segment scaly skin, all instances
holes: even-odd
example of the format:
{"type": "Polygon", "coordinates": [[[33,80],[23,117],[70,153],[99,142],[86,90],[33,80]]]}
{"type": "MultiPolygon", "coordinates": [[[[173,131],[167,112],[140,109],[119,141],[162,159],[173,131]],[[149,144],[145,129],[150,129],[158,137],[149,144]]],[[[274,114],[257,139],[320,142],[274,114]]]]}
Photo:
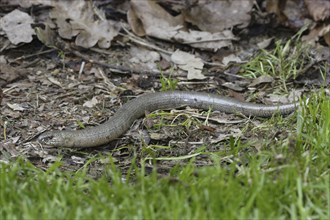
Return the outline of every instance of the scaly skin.
{"type": "Polygon", "coordinates": [[[243,102],[230,98],[205,93],[197,92],[171,91],[173,92],[161,92],[144,95],[130,101],[125,104],[105,123],[95,127],[90,127],[85,129],[69,131],[68,130],[60,131],[49,131],[44,133],[39,136],[38,140],[40,143],[57,147],[94,147],[106,144],[117,138],[127,131],[135,120],[145,115],[145,112],[150,112],[161,109],[167,109],[185,106],[207,110],[216,110],[228,113],[240,113],[249,116],[270,117],[275,114],[285,115],[291,113],[296,109],[297,105],[296,103],[272,106],[266,105],[243,102]]]}

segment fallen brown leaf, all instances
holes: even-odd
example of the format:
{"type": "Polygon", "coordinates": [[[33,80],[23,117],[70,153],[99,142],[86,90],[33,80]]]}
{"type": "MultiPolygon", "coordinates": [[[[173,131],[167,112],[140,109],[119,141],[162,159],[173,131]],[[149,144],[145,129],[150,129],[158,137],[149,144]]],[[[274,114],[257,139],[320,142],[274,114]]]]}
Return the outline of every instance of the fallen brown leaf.
{"type": "Polygon", "coordinates": [[[330,1],[328,0],[312,0],[314,1],[309,0],[305,0],[305,3],[309,12],[309,13],[315,21],[323,21],[329,18],[330,18],[330,1]]]}
{"type": "Polygon", "coordinates": [[[0,63],[0,87],[12,82],[23,76],[24,76],[24,74],[19,68],[15,68],[11,66],[6,64],[0,63]]]}
{"type": "Polygon", "coordinates": [[[144,33],[139,29],[143,28],[146,35],[172,42],[177,42],[189,45],[196,48],[216,50],[225,47],[231,47],[231,40],[236,40],[233,34],[230,30],[224,30],[220,32],[212,33],[204,31],[186,30],[184,21],[182,15],[173,16],[154,1],[148,1],[132,0],[130,9],[133,12],[129,12],[129,21],[133,31],[137,34],[144,33]]]}
{"type": "Polygon", "coordinates": [[[117,26],[110,20],[105,19],[104,12],[98,9],[89,1],[59,1],[54,4],[54,9],[50,12],[50,16],[57,26],[58,30],[60,36],[66,39],[71,39],[74,37],[76,37],[75,41],[76,45],[86,48],[90,48],[97,44],[101,48],[109,48],[111,44],[112,39],[117,36],[119,30],[117,26]]]}
{"type": "Polygon", "coordinates": [[[184,16],[185,21],[191,22],[193,24],[199,27],[203,31],[214,33],[223,31],[224,29],[231,28],[234,26],[245,27],[249,24],[251,18],[250,13],[252,9],[254,1],[252,0],[236,0],[234,1],[199,1],[199,3],[190,8],[185,11],[184,16]]]}

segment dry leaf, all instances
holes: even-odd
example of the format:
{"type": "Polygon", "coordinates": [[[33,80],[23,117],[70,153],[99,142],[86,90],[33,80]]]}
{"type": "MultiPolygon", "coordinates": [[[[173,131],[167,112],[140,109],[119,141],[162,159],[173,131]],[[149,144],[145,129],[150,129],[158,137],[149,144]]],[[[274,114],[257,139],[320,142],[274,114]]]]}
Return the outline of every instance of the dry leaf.
{"type": "Polygon", "coordinates": [[[21,77],[25,76],[26,75],[24,71],[22,69],[15,67],[13,67],[7,64],[1,63],[0,64],[0,87],[1,87],[16,80],[21,77]]]}
{"type": "Polygon", "coordinates": [[[231,28],[237,25],[242,28],[242,27],[246,27],[249,23],[251,18],[250,13],[252,9],[254,1],[252,0],[236,0],[232,1],[199,1],[203,3],[197,4],[190,8],[185,12],[185,20],[199,27],[203,31],[212,32],[210,33],[220,32],[227,28],[231,28]]]}
{"type": "Polygon", "coordinates": [[[300,28],[304,26],[305,16],[307,14],[307,10],[305,6],[304,8],[304,4],[303,0],[298,0],[300,1],[294,0],[287,0],[285,7],[283,11],[283,12],[287,18],[287,26],[290,26],[296,28],[300,28]]]}
{"type": "Polygon", "coordinates": [[[237,40],[233,34],[230,30],[225,30],[221,32],[213,33],[206,32],[200,31],[195,31],[191,30],[188,32],[184,31],[180,31],[173,33],[173,35],[172,39],[176,40],[176,41],[181,43],[188,44],[193,47],[203,49],[211,49],[215,51],[224,47],[228,47],[232,46],[231,40],[237,40]]]}
{"type": "Polygon", "coordinates": [[[289,101],[287,97],[282,95],[270,94],[268,96],[269,98],[264,99],[271,103],[288,103],[289,101]]]}
{"type": "MultiPolygon", "coordinates": [[[[169,39],[173,36],[172,32],[176,32],[184,26],[183,20],[181,15],[174,17],[166,11],[154,1],[146,0],[142,1],[138,0],[132,0],[131,3],[130,13],[129,11],[130,17],[129,22],[134,19],[138,19],[140,24],[138,25],[142,25],[145,33],[150,36],[153,36],[162,39],[169,39]],[[131,17],[136,15],[136,18],[131,17]],[[165,34],[165,37],[160,35],[165,34]]],[[[133,31],[137,29],[136,23],[130,23],[131,28],[132,27],[133,31]]]]}
{"type": "Polygon", "coordinates": [[[15,103],[13,104],[7,103],[7,106],[13,110],[16,111],[24,111],[25,109],[22,105],[15,103]]]}
{"type": "Polygon", "coordinates": [[[153,69],[157,69],[157,65],[156,62],[160,60],[160,54],[157,52],[142,48],[132,46],[130,49],[130,53],[132,57],[130,60],[130,62],[138,64],[143,68],[153,69]]]}
{"type": "Polygon", "coordinates": [[[225,57],[224,58],[223,56],[222,63],[227,66],[229,63],[240,63],[242,62],[240,58],[237,56],[233,54],[231,54],[225,57]]]}
{"type": "Polygon", "coordinates": [[[72,159],[74,163],[79,164],[85,164],[86,159],[81,157],[73,156],[71,156],[71,160],[72,159]]]}
{"type": "Polygon", "coordinates": [[[160,60],[160,56],[158,52],[147,50],[149,49],[140,48],[132,46],[130,49],[130,53],[133,58],[132,57],[131,62],[135,62],[137,63],[141,62],[145,63],[149,62],[153,62],[153,63],[160,60]]]}
{"type": "Polygon", "coordinates": [[[196,58],[195,56],[185,52],[178,50],[176,50],[171,56],[171,61],[178,65],[178,66],[180,69],[188,71],[187,79],[191,80],[192,79],[205,79],[206,77],[201,73],[204,65],[201,59],[200,58],[196,58]]]}
{"type": "Polygon", "coordinates": [[[91,108],[98,104],[99,102],[96,97],[93,97],[92,100],[87,101],[82,105],[85,107],[91,108]]]}
{"type": "Polygon", "coordinates": [[[309,12],[309,13],[313,18],[316,21],[322,21],[329,18],[330,16],[330,1],[328,0],[312,0],[314,1],[309,0],[305,0],[305,3],[309,12]]]}
{"type": "Polygon", "coordinates": [[[45,28],[43,29],[39,27],[37,27],[35,28],[36,34],[40,42],[42,42],[45,46],[50,47],[56,47],[57,40],[56,35],[57,37],[57,34],[55,30],[50,28],[48,24],[45,24],[45,28]]]}
{"type": "Polygon", "coordinates": [[[234,91],[240,92],[245,90],[245,88],[241,87],[238,83],[230,82],[226,82],[220,85],[227,88],[228,88],[234,91]]]}
{"type": "Polygon", "coordinates": [[[138,36],[142,37],[146,35],[146,33],[144,29],[143,25],[141,21],[138,17],[135,11],[136,10],[129,10],[127,13],[127,18],[128,22],[134,33],[138,36]]]}
{"type": "Polygon", "coordinates": [[[48,76],[47,79],[52,83],[60,87],[62,87],[62,85],[58,80],[51,76],[48,76]]]}
{"type": "Polygon", "coordinates": [[[16,9],[15,10],[9,13],[0,19],[0,26],[6,34],[11,43],[16,45],[20,43],[28,43],[32,41],[32,35],[35,35],[35,31],[32,29],[31,24],[33,23],[33,19],[26,13],[20,11],[16,9]]]}
{"type": "Polygon", "coordinates": [[[57,156],[47,155],[49,156],[45,156],[42,160],[43,163],[52,163],[58,160],[58,157],[57,156]]]}
{"type": "Polygon", "coordinates": [[[296,29],[298,29],[304,26],[304,22],[307,14],[307,9],[304,4],[304,0],[280,0],[282,1],[274,0],[267,0],[269,1],[265,1],[266,5],[266,11],[269,13],[273,13],[277,16],[279,24],[296,29]]]}
{"type": "Polygon", "coordinates": [[[250,87],[254,87],[258,85],[266,83],[270,83],[274,81],[274,78],[268,75],[263,75],[253,80],[253,82],[248,86],[250,87]]]}
{"type": "Polygon", "coordinates": [[[88,1],[60,1],[54,4],[55,8],[51,11],[50,16],[54,21],[58,27],[58,31],[60,36],[66,39],[71,39],[74,37],[76,37],[75,41],[76,45],[86,48],[92,47],[97,43],[100,48],[109,48],[111,44],[113,38],[118,35],[119,29],[116,27],[114,22],[105,19],[104,12],[100,10],[95,7],[88,1]]]}
{"type": "Polygon", "coordinates": [[[128,20],[133,31],[138,29],[137,34],[141,33],[140,29],[143,27],[145,33],[150,36],[169,41],[182,43],[187,44],[193,47],[204,49],[209,49],[216,50],[225,47],[231,46],[231,41],[236,39],[230,30],[222,31],[223,32],[212,33],[200,31],[192,31],[194,30],[186,31],[184,28],[184,22],[182,16],[178,15],[175,17],[170,14],[161,7],[154,1],[149,1],[131,0],[131,10],[135,11],[129,13],[130,18],[128,20]],[[136,18],[131,17],[136,15],[136,18]],[[138,22],[135,20],[138,19],[138,22]]]}
{"type": "Polygon", "coordinates": [[[28,8],[32,6],[33,5],[37,5],[50,6],[54,4],[55,3],[51,0],[1,0],[1,4],[4,5],[8,5],[15,6],[19,5],[24,8],[28,8]]]}
{"type": "Polygon", "coordinates": [[[330,32],[329,32],[327,33],[323,36],[325,41],[330,48],[330,32]]]}
{"type": "Polygon", "coordinates": [[[258,48],[260,49],[264,49],[268,47],[272,42],[274,39],[274,37],[270,37],[272,38],[268,38],[261,41],[257,43],[258,48]]]}
{"type": "MultiPolygon", "coordinates": [[[[330,32],[330,24],[322,24],[324,25],[317,26],[310,31],[308,35],[302,37],[302,40],[307,42],[311,44],[313,44],[317,41],[318,41],[320,37],[325,36],[327,36],[330,32]]],[[[327,44],[330,46],[330,45],[328,42],[327,44]]]]}

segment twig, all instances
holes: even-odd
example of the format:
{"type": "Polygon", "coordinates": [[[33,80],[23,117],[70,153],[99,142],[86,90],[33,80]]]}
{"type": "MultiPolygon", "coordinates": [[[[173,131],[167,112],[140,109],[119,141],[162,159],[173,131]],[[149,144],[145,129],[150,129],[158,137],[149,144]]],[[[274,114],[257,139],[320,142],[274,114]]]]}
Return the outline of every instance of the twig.
{"type": "Polygon", "coordinates": [[[78,78],[81,79],[81,76],[85,66],[85,62],[84,60],[81,64],[80,69],[78,74],[78,78]]]}
{"type": "Polygon", "coordinates": [[[235,40],[239,40],[239,39],[234,37],[235,38],[226,38],[228,39],[220,38],[210,39],[206,40],[196,41],[192,41],[182,42],[182,44],[191,44],[206,43],[210,42],[223,41],[235,40]]]}
{"type": "Polygon", "coordinates": [[[113,84],[102,70],[101,68],[97,68],[97,69],[99,72],[99,73],[103,79],[105,84],[109,87],[110,91],[113,91],[118,89],[118,87],[113,84]]]}
{"type": "MultiPolygon", "coordinates": [[[[146,42],[142,39],[135,35],[129,31],[123,26],[122,25],[123,30],[127,33],[127,35],[119,33],[119,35],[127,37],[132,41],[142,46],[144,46],[148,48],[153,49],[160,52],[164,53],[168,55],[172,55],[173,52],[167,51],[161,48],[146,42]]],[[[203,63],[210,66],[218,66],[223,68],[227,67],[224,64],[220,63],[214,63],[208,62],[203,60],[203,63]]],[[[216,41],[217,39],[213,40],[211,41],[216,41]]],[[[224,39],[222,40],[226,40],[228,39],[224,39]]],[[[197,43],[199,42],[194,42],[197,43]]]]}
{"type": "Polygon", "coordinates": [[[71,50],[70,52],[79,57],[83,59],[88,62],[100,65],[108,68],[112,71],[118,73],[126,74],[130,74],[132,73],[131,69],[130,69],[126,67],[120,66],[109,64],[99,61],[91,59],[88,57],[75,50],[71,50]]]}
{"type": "Polygon", "coordinates": [[[131,33],[125,28],[123,26],[124,31],[128,34],[127,35],[119,33],[119,35],[124,36],[128,38],[132,41],[142,46],[144,46],[148,48],[153,49],[160,52],[164,53],[168,55],[172,55],[173,52],[170,52],[165,50],[161,48],[146,42],[142,39],[136,36],[131,33]]]}
{"type": "Polygon", "coordinates": [[[36,56],[48,53],[50,53],[56,50],[57,49],[54,48],[47,50],[35,53],[35,54],[28,55],[24,55],[20,57],[19,57],[14,60],[8,63],[13,63],[18,61],[21,60],[30,58],[36,56]]]}
{"type": "MultiPolygon", "coordinates": [[[[161,76],[162,74],[166,76],[174,75],[173,72],[167,71],[161,72],[163,71],[153,70],[154,71],[148,70],[135,70],[127,67],[114,65],[113,64],[109,64],[99,61],[91,59],[77,51],[73,50],[70,52],[88,62],[100,65],[107,68],[111,71],[116,73],[125,74],[139,73],[144,74],[151,76],[161,76]]],[[[174,74],[177,76],[181,76],[183,77],[187,75],[185,74],[174,74]]]]}

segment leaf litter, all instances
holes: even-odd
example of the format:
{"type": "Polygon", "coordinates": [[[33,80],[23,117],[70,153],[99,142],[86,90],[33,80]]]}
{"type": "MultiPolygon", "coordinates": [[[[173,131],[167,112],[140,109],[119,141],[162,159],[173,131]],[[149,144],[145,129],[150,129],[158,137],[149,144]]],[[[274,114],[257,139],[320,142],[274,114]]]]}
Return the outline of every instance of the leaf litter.
{"type": "MultiPolygon", "coordinates": [[[[116,162],[123,170],[127,169],[133,154],[139,158],[183,157],[187,155],[195,155],[198,159],[195,163],[200,166],[212,164],[212,160],[199,152],[215,152],[226,151],[226,143],[229,139],[239,137],[242,141],[259,140],[272,134],[261,134],[249,129],[263,121],[215,112],[196,111],[189,108],[179,109],[163,116],[161,111],[157,113],[155,118],[137,120],[130,130],[121,138],[105,146],[93,149],[58,149],[41,147],[34,139],[40,133],[49,129],[78,129],[82,126],[94,126],[103,122],[117,110],[123,103],[139,94],[161,89],[163,85],[158,81],[163,73],[178,80],[178,89],[185,90],[216,92],[253,102],[262,101],[266,103],[288,102],[287,98],[276,90],[277,77],[266,75],[254,79],[240,77],[240,65],[254,56],[261,49],[271,48],[276,38],[286,36],[270,31],[281,25],[296,32],[309,22],[308,31],[302,38],[307,42],[314,44],[318,49],[310,56],[321,57],[316,64],[330,59],[326,51],[329,46],[328,10],[327,6],[320,10],[318,5],[302,7],[304,1],[287,1],[283,6],[274,1],[263,1],[256,5],[254,1],[212,1],[195,4],[190,2],[178,3],[163,1],[168,4],[159,4],[155,1],[122,1],[122,3],[99,5],[92,1],[53,1],[35,0],[31,1],[15,0],[7,2],[3,0],[7,5],[16,5],[14,10],[2,11],[6,15],[1,18],[1,42],[0,76],[1,124],[0,160],[5,162],[20,156],[24,156],[40,167],[46,167],[57,159],[58,155],[63,155],[64,169],[79,169],[88,159],[100,154],[106,155],[110,153],[117,158],[116,162]],[[43,44],[56,49],[39,56],[36,51],[44,49],[43,44]],[[38,13],[34,14],[26,13],[24,8],[34,8],[38,13]],[[270,22],[268,16],[272,13],[277,16],[275,21],[270,22]],[[31,24],[35,25],[39,41],[35,37],[31,24]],[[304,16],[305,12],[309,13],[313,20],[304,16]],[[123,21],[121,15],[128,16],[123,21]],[[199,150],[205,146],[204,151],[199,150]]],[[[188,160],[176,161],[162,160],[158,162],[160,168],[170,167],[188,160]]],[[[96,176],[101,169],[100,161],[91,164],[91,175],[96,176]]],[[[308,84],[317,86],[317,82],[304,80],[308,84]]],[[[290,102],[295,96],[293,90],[289,95],[290,102]]],[[[317,70],[317,66],[312,64],[311,69],[317,70]]],[[[261,147],[256,144],[256,151],[261,147]]]]}

